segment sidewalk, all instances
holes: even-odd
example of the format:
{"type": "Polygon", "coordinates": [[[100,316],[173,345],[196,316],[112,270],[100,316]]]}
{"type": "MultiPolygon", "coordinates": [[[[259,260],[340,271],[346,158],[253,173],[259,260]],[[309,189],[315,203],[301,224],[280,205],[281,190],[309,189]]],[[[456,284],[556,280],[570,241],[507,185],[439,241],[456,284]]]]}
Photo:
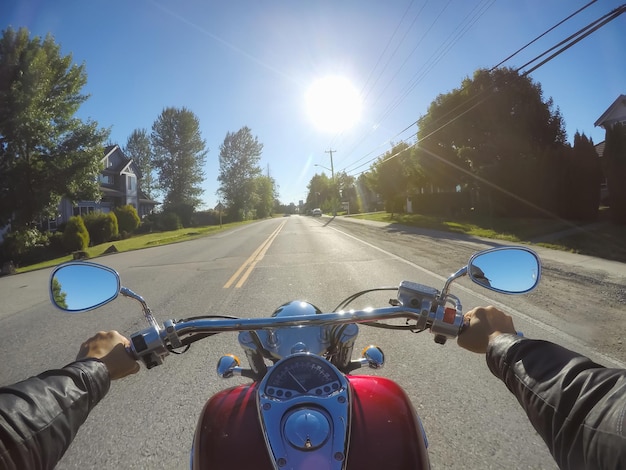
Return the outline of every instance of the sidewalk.
{"type": "MultiPolygon", "coordinates": [[[[541,246],[537,246],[536,243],[543,242],[550,240],[555,240],[562,236],[566,235],[565,231],[545,236],[532,240],[529,244],[532,249],[539,255],[542,260],[548,260],[568,265],[573,268],[580,267],[589,270],[600,271],[605,273],[611,282],[626,284],[626,263],[611,260],[546,248],[541,246]]],[[[460,240],[473,241],[483,241],[491,244],[499,242],[497,239],[490,239],[460,234],[454,234],[428,229],[406,226],[407,230],[412,232],[417,235],[421,234],[436,237],[439,233],[440,237],[451,238],[451,236],[460,240]]],[[[339,219],[355,223],[383,228],[391,226],[400,226],[400,224],[374,221],[352,217],[341,216],[339,219]]],[[[507,242],[501,240],[502,246],[507,245],[507,242]]]]}

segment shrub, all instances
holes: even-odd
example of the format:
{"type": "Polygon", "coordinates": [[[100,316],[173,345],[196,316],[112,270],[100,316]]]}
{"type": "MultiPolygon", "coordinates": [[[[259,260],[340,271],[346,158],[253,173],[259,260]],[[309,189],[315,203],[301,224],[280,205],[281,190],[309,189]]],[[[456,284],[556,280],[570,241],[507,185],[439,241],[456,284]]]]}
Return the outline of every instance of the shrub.
{"type": "Polygon", "coordinates": [[[66,225],[63,235],[63,245],[66,251],[70,252],[84,250],[89,246],[89,233],[86,228],[82,218],[78,216],[74,216],[69,219],[66,225]]]}
{"type": "Polygon", "coordinates": [[[205,226],[214,225],[218,225],[220,220],[220,215],[217,211],[211,210],[195,212],[192,220],[192,225],[200,227],[205,226]]]}
{"type": "Polygon", "coordinates": [[[36,229],[32,228],[19,231],[12,232],[6,235],[1,246],[2,258],[5,260],[11,260],[18,265],[28,260],[30,253],[34,251],[37,246],[44,247],[47,243],[47,237],[36,229]]]}
{"type": "Polygon", "coordinates": [[[165,212],[167,213],[162,213],[158,219],[158,225],[161,230],[166,231],[176,230],[182,228],[183,228],[182,224],[178,215],[172,212],[165,212]]]}
{"type": "Polygon", "coordinates": [[[130,205],[124,205],[126,206],[121,206],[114,209],[115,215],[117,216],[119,232],[123,232],[132,233],[140,226],[141,221],[138,215],[137,211],[134,206],[130,205]]]}
{"type": "Polygon", "coordinates": [[[194,208],[191,204],[180,203],[182,204],[171,205],[166,208],[165,213],[173,212],[178,216],[181,223],[184,227],[190,227],[192,224],[192,220],[194,213],[194,208]]]}
{"type": "Polygon", "coordinates": [[[48,245],[49,249],[52,254],[59,254],[59,255],[64,253],[63,240],[63,232],[58,231],[48,235],[48,245]]]}
{"type": "Polygon", "coordinates": [[[93,212],[83,216],[83,219],[86,227],[89,233],[91,244],[96,245],[108,242],[118,235],[118,221],[115,213],[111,212],[107,213],[99,212],[93,212]]]}

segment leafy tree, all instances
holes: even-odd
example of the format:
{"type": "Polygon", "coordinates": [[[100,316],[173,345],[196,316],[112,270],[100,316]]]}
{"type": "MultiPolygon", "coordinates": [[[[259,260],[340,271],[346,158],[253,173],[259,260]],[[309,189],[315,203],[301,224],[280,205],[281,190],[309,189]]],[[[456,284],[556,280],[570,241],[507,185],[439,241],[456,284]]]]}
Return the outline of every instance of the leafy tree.
{"type": "Polygon", "coordinates": [[[263,147],[253,135],[248,127],[245,126],[235,133],[228,132],[220,148],[219,160],[220,164],[220,170],[218,178],[220,185],[218,192],[224,200],[229,209],[229,213],[233,214],[236,219],[243,220],[254,206],[256,195],[255,179],[261,175],[261,170],[259,162],[263,147]]]}
{"type": "Polygon", "coordinates": [[[626,186],[623,181],[626,181],[626,124],[617,123],[606,129],[606,136],[603,157],[605,165],[610,202],[610,211],[612,220],[616,223],[621,224],[626,224],[626,186]]]}
{"type": "Polygon", "coordinates": [[[183,204],[188,204],[195,208],[202,202],[199,196],[204,192],[200,185],[204,178],[203,167],[207,153],[205,141],[201,137],[198,118],[192,112],[184,107],[180,109],[170,107],[165,109],[153,124],[151,136],[154,155],[153,165],[157,169],[159,186],[165,192],[164,205],[165,210],[170,206],[177,206],[183,204]]]}
{"type": "Polygon", "coordinates": [[[79,107],[89,96],[80,93],[87,80],[85,65],[74,65],[71,54],[63,57],[51,34],[44,39],[37,37],[30,39],[28,31],[24,27],[16,31],[9,27],[0,38],[0,226],[10,221],[13,229],[18,230],[44,217],[55,215],[61,197],[65,196],[74,201],[82,199],[96,200],[100,197],[97,181],[104,144],[109,131],[96,128],[98,123],[91,121],[83,122],[74,116],[79,107]]]}
{"type": "Polygon", "coordinates": [[[386,210],[393,213],[402,211],[407,197],[415,187],[419,184],[420,176],[419,169],[413,148],[406,143],[402,142],[393,146],[391,150],[379,158],[372,167],[369,176],[370,184],[375,191],[382,196],[385,203],[386,210]]]}
{"type": "Polygon", "coordinates": [[[365,172],[360,174],[356,182],[356,189],[361,209],[367,212],[371,211],[378,210],[379,196],[373,188],[373,185],[370,172],[365,172]]]}
{"type": "Polygon", "coordinates": [[[458,185],[468,183],[479,190],[480,199],[495,210],[511,215],[524,215],[556,210],[556,193],[555,176],[558,172],[558,158],[566,144],[563,120],[558,109],[554,110],[552,100],[544,100],[540,85],[510,69],[502,68],[491,71],[478,70],[471,79],[464,80],[461,87],[447,94],[438,96],[431,104],[426,115],[418,120],[419,158],[425,179],[437,188],[451,190],[458,185]]]}
{"type": "Polygon", "coordinates": [[[308,191],[306,205],[307,210],[310,210],[314,208],[321,208],[324,212],[328,212],[332,210],[333,196],[333,189],[332,180],[326,174],[322,173],[323,174],[315,174],[311,179],[307,187],[308,191]]]}
{"type": "Polygon", "coordinates": [[[62,287],[56,276],[52,280],[51,284],[54,302],[59,308],[66,309],[68,308],[66,301],[67,292],[62,291],[62,287]]]}
{"type": "Polygon", "coordinates": [[[261,175],[255,178],[255,188],[256,202],[255,209],[257,218],[264,218],[272,216],[274,206],[277,195],[275,191],[275,183],[273,179],[268,176],[261,175]]]}
{"type": "Polygon", "coordinates": [[[152,173],[152,154],[150,138],[146,129],[135,129],[128,138],[124,153],[135,162],[141,172],[141,190],[150,198],[154,197],[155,187],[155,182],[152,173]]]}
{"type": "Polygon", "coordinates": [[[336,176],[337,184],[340,196],[341,202],[349,204],[349,209],[351,213],[356,213],[361,211],[361,206],[356,187],[356,180],[354,176],[348,175],[344,172],[339,172],[336,176]]]}

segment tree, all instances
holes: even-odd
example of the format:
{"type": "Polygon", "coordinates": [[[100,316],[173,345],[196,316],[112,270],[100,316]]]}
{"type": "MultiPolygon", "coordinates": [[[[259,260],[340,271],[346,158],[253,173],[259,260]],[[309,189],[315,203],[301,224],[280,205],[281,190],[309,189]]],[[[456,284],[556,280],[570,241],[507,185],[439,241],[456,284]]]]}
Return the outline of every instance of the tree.
{"type": "Polygon", "coordinates": [[[605,161],[605,165],[610,202],[610,211],[613,222],[620,224],[626,224],[626,186],[623,181],[626,181],[626,125],[617,123],[606,129],[606,136],[603,157],[605,161]]]}
{"type": "Polygon", "coordinates": [[[0,40],[0,226],[10,222],[13,230],[24,228],[41,219],[55,215],[61,197],[65,196],[74,201],[82,199],[99,200],[99,188],[97,181],[104,144],[110,131],[97,128],[97,123],[92,121],[84,122],[74,117],[79,106],[89,97],[80,93],[87,80],[85,66],[73,64],[72,55],[62,56],[52,36],[30,38],[27,29],[21,28],[17,32],[8,27],[0,40]]]}
{"type": "Polygon", "coordinates": [[[535,83],[527,76],[522,76],[512,69],[503,68],[490,71],[478,70],[471,79],[464,80],[461,87],[447,94],[438,96],[431,104],[426,115],[418,119],[419,131],[420,163],[425,177],[434,186],[450,190],[460,184],[469,184],[478,189],[482,200],[495,210],[511,215],[522,215],[555,212],[557,203],[555,177],[559,169],[558,164],[559,156],[566,144],[566,136],[560,110],[555,110],[551,99],[544,100],[540,84],[535,83]]]}
{"type": "Polygon", "coordinates": [[[373,188],[370,171],[359,174],[356,184],[356,190],[358,195],[360,207],[367,212],[374,211],[379,209],[379,196],[373,188]]]}
{"type": "Polygon", "coordinates": [[[275,189],[276,186],[274,180],[269,176],[261,175],[255,178],[255,188],[256,202],[255,209],[257,218],[264,218],[272,216],[273,210],[277,196],[275,189]]]}
{"type": "Polygon", "coordinates": [[[402,211],[407,197],[415,187],[419,185],[420,176],[420,170],[418,166],[414,151],[407,143],[402,142],[393,146],[391,150],[379,158],[373,165],[368,177],[372,188],[384,199],[386,210],[392,213],[402,211]]]}
{"type": "Polygon", "coordinates": [[[314,208],[321,208],[323,211],[328,212],[332,211],[333,207],[333,189],[332,180],[323,173],[321,174],[315,174],[311,179],[307,187],[308,191],[306,205],[307,210],[311,210],[314,208]]]}
{"type": "Polygon", "coordinates": [[[564,218],[579,220],[595,220],[598,215],[600,200],[600,187],[602,176],[600,161],[593,142],[583,134],[577,132],[574,137],[574,145],[565,149],[559,165],[561,169],[558,173],[559,197],[559,215],[564,218]]]}
{"type": "Polygon", "coordinates": [[[337,185],[340,193],[341,203],[347,203],[351,213],[361,212],[361,206],[356,187],[356,181],[354,176],[347,175],[346,172],[340,172],[336,174],[337,185]]]}
{"type": "Polygon", "coordinates": [[[220,170],[218,178],[220,185],[218,192],[224,200],[229,209],[229,213],[233,215],[238,221],[246,218],[253,207],[256,193],[255,179],[262,174],[259,162],[263,147],[258,141],[257,137],[253,137],[250,129],[245,126],[235,133],[228,132],[220,148],[219,160],[220,164],[220,170]]]}
{"type": "Polygon", "coordinates": [[[63,309],[67,309],[68,307],[66,300],[67,293],[64,291],[62,291],[62,287],[56,276],[51,280],[51,286],[53,297],[54,302],[59,308],[63,309]]]}
{"type": "Polygon", "coordinates": [[[155,182],[152,173],[152,154],[150,138],[146,129],[135,129],[128,138],[124,152],[126,156],[132,159],[138,167],[141,173],[141,189],[145,195],[150,198],[154,197],[155,187],[155,182]]]}
{"type": "Polygon", "coordinates": [[[199,196],[204,192],[200,185],[204,178],[203,168],[207,152],[205,142],[201,136],[198,119],[192,112],[184,107],[180,109],[170,107],[165,109],[153,124],[151,138],[154,155],[153,164],[157,170],[159,187],[165,192],[164,203],[164,210],[183,205],[189,205],[196,209],[202,202],[199,196]]]}

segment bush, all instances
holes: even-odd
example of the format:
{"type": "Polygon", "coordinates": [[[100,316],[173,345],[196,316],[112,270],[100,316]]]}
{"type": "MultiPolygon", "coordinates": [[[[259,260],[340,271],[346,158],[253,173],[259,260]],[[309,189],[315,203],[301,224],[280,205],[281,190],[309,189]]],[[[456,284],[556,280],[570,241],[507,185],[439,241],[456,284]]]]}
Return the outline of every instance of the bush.
{"type": "Polygon", "coordinates": [[[44,247],[47,243],[47,237],[36,229],[35,228],[12,232],[6,235],[1,246],[2,260],[12,261],[18,265],[29,260],[30,254],[34,251],[36,247],[44,247]]]}
{"type": "Polygon", "coordinates": [[[172,212],[167,212],[160,215],[158,219],[158,225],[161,230],[166,231],[177,230],[183,228],[182,224],[178,215],[172,212]]]}
{"type": "Polygon", "coordinates": [[[138,233],[142,233],[144,234],[151,233],[155,230],[155,225],[154,221],[150,220],[146,220],[144,219],[141,224],[139,228],[137,230],[138,233]]]}
{"type": "Polygon", "coordinates": [[[57,231],[48,235],[48,246],[51,253],[55,255],[60,255],[64,253],[63,240],[63,232],[57,231]]]}
{"type": "Polygon", "coordinates": [[[89,233],[86,228],[82,218],[78,216],[74,216],[69,219],[66,225],[63,235],[63,245],[66,251],[71,252],[85,250],[89,245],[89,233]]]}
{"type": "Polygon", "coordinates": [[[192,224],[192,220],[194,213],[194,209],[193,205],[181,203],[176,205],[170,205],[165,209],[164,213],[174,213],[178,216],[182,226],[186,227],[190,227],[192,224]]]}
{"type": "Polygon", "coordinates": [[[195,212],[193,216],[192,223],[193,226],[201,227],[206,226],[214,225],[218,225],[220,221],[220,215],[217,211],[211,210],[205,211],[195,212]]]}
{"type": "Polygon", "coordinates": [[[115,215],[117,216],[119,232],[123,232],[132,233],[140,226],[141,221],[138,215],[137,211],[134,206],[130,205],[124,205],[126,206],[121,206],[114,209],[115,215]]]}
{"type": "Polygon", "coordinates": [[[82,217],[90,237],[91,244],[96,245],[108,242],[117,237],[119,232],[118,227],[118,220],[114,212],[107,213],[99,212],[92,212],[82,217]]]}

